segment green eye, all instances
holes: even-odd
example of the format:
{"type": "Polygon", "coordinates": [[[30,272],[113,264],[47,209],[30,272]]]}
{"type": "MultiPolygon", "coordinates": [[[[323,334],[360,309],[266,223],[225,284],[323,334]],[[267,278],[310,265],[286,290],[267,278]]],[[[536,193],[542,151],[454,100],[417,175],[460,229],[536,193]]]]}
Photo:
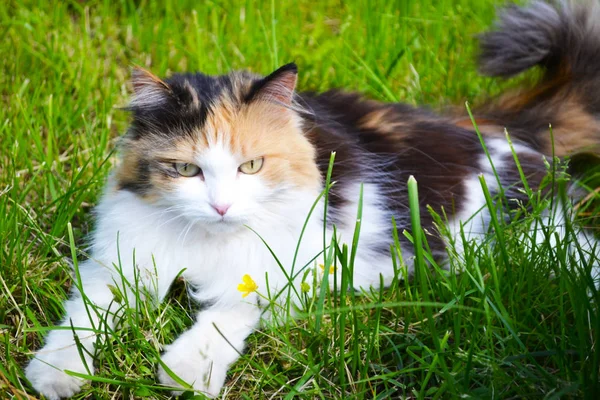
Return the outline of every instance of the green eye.
{"type": "Polygon", "coordinates": [[[263,157],[252,160],[251,160],[240,165],[239,169],[242,173],[247,174],[255,174],[260,171],[263,165],[263,164],[264,159],[262,158],[263,157]]]}
{"type": "Polygon", "coordinates": [[[200,174],[202,172],[200,168],[197,166],[193,164],[187,163],[174,163],[176,171],[182,176],[185,177],[193,177],[200,174]]]}

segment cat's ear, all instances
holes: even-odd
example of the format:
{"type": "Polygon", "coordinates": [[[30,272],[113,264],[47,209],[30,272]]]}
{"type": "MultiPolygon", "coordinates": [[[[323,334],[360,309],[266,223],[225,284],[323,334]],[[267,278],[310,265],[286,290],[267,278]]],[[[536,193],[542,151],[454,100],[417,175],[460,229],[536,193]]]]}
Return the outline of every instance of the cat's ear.
{"type": "Polygon", "coordinates": [[[133,96],[129,106],[131,108],[153,108],[161,105],[168,100],[172,94],[172,90],[169,85],[150,72],[137,66],[133,68],[132,73],[131,83],[133,90],[133,96]]]}
{"type": "Polygon", "coordinates": [[[298,71],[295,63],[290,63],[281,67],[263,79],[257,82],[252,89],[247,99],[249,101],[261,100],[273,102],[281,104],[285,106],[290,106],[293,100],[295,87],[296,87],[298,71]]]}

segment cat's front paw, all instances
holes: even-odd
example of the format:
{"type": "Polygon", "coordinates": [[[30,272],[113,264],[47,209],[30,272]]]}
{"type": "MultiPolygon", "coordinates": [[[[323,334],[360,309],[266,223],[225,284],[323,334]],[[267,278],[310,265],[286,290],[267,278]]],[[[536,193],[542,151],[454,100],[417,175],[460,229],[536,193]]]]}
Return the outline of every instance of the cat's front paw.
{"type": "MultiPolygon", "coordinates": [[[[194,390],[198,391],[211,398],[218,396],[225,382],[227,370],[227,366],[223,365],[204,356],[198,351],[185,351],[176,347],[172,347],[161,356],[162,362],[175,374],[182,380],[192,386],[194,390]]],[[[183,387],[168,375],[169,374],[159,365],[158,374],[158,378],[161,383],[167,386],[174,387],[183,387]]],[[[174,391],[174,395],[179,395],[183,391],[174,391]]]]}
{"type": "Polygon", "coordinates": [[[62,371],[67,370],[84,374],[88,373],[83,363],[77,350],[71,348],[59,350],[47,350],[43,349],[35,358],[31,360],[25,371],[25,375],[35,390],[50,400],[57,400],[61,398],[68,398],[79,392],[81,388],[87,381],[67,374],[62,371]]]}

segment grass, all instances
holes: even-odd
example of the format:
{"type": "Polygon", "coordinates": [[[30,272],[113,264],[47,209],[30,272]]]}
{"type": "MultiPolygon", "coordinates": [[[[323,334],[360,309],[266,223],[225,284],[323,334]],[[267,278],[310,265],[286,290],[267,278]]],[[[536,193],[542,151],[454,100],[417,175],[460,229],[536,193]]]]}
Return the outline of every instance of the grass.
{"type": "MultiPolygon", "coordinates": [[[[378,99],[430,104],[435,107],[478,101],[499,91],[505,84],[478,76],[473,62],[475,51],[473,35],[485,29],[494,18],[493,0],[334,1],[320,2],[185,1],[159,2],[143,1],[15,1],[0,3],[0,53],[2,102],[0,117],[0,398],[34,397],[21,368],[37,347],[47,329],[63,315],[61,306],[71,284],[68,259],[73,251],[82,257],[86,235],[94,224],[90,213],[114,160],[115,139],[125,130],[128,116],[117,108],[127,103],[127,81],[132,63],[143,66],[161,75],[190,69],[219,74],[238,67],[266,73],[293,59],[300,65],[300,90],[321,90],[335,86],[358,90],[378,99]]],[[[304,317],[275,328],[261,330],[249,338],[249,350],[231,370],[224,394],[229,398],[477,398],[593,398],[600,392],[598,334],[600,328],[599,297],[586,274],[587,265],[576,265],[565,248],[573,233],[557,245],[533,246],[531,229],[548,203],[531,192],[531,208],[521,211],[522,221],[495,220],[487,243],[466,243],[463,258],[451,257],[448,274],[433,262],[417,217],[413,215],[413,231],[404,233],[418,244],[416,278],[403,280],[403,261],[397,245],[392,248],[399,277],[389,290],[374,289],[361,295],[346,291],[306,293],[304,317]]],[[[77,398],[167,398],[168,393],[155,383],[155,369],[161,349],[189,325],[195,306],[188,301],[183,283],[178,282],[165,303],[157,306],[140,300],[137,311],[122,307],[119,328],[102,336],[95,379],[77,398]]],[[[347,247],[334,245],[327,259],[345,283],[351,280],[353,254],[347,247]]],[[[591,218],[599,213],[590,207],[580,210],[591,218]]],[[[588,184],[592,188],[599,174],[590,174],[588,184]]]]}

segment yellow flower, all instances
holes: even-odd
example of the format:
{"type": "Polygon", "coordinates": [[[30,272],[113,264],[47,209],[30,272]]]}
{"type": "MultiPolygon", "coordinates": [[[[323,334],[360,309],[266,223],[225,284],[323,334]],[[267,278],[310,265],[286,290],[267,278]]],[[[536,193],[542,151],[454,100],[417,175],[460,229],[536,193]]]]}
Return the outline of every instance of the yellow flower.
{"type": "Polygon", "coordinates": [[[310,290],[310,285],[306,282],[302,282],[301,285],[301,291],[304,293],[308,293],[310,290]]]}
{"type": "MultiPolygon", "coordinates": [[[[329,274],[333,274],[335,270],[335,266],[330,266],[329,270],[329,274]]],[[[323,264],[319,264],[319,266],[324,273],[325,270],[325,266],[323,264]]]]}
{"type": "Polygon", "coordinates": [[[247,274],[245,274],[242,278],[242,283],[238,285],[237,290],[243,293],[242,296],[244,298],[248,296],[251,293],[255,292],[258,288],[258,286],[254,280],[247,274]]]}

